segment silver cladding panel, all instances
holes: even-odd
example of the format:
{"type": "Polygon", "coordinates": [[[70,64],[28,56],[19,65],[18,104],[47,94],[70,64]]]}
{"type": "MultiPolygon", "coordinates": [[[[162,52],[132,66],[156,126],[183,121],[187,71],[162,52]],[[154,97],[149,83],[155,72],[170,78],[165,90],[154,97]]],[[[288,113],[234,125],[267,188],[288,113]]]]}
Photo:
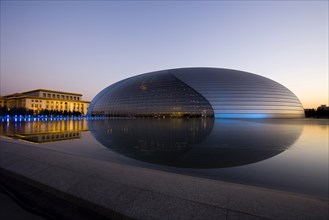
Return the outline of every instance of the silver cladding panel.
{"type": "Polygon", "coordinates": [[[304,110],[302,105],[298,98],[288,89],[275,81],[269,79],[255,74],[239,71],[227,69],[207,68],[184,68],[168,70],[170,73],[194,89],[207,99],[212,106],[215,118],[299,118],[304,117],[304,110]]]}

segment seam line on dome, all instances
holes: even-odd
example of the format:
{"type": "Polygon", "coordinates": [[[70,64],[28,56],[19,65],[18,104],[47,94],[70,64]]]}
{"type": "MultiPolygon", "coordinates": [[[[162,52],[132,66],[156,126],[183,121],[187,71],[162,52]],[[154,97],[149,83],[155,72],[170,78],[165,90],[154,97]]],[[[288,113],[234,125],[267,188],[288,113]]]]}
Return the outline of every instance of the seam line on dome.
{"type": "Polygon", "coordinates": [[[215,112],[212,105],[210,103],[208,99],[192,87],[177,77],[169,70],[167,70],[169,74],[179,81],[180,82],[182,83],[194,91],[202,97],[209,105],[213,113],[213,117],[215,117],[215,112]]]}

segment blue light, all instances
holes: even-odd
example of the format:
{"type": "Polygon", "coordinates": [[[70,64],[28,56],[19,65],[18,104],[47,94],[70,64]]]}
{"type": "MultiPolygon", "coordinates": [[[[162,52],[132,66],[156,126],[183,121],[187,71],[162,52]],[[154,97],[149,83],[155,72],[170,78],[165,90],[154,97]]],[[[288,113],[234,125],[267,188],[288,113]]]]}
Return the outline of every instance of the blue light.
{"type": "Polygon", "coordinates": [[[230,119],[235,118],[245,118],[254,119],[269,118],[269,115],[267,114],[215,114],[215,118],[220,118],[227,119],[232,118],[230,119]]]}

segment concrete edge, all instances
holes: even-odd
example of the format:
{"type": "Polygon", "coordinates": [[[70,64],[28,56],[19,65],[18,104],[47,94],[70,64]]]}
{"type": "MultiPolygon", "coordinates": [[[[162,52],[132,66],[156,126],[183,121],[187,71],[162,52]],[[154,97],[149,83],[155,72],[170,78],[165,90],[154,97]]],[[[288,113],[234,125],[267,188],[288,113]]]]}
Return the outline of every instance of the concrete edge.
{"type": "Polygon", "coordinates": [[[74,220],[72,219],[82,220],[95,219],[93,220],[114,219],[132,219],[128,217],[116,212],[100,206],[86,200],[74,196],[43,184],[6,170],[0,168],[0,183],[3,187],[11,192],[18,199],[24,204],[26,204],[30,209],[34,209],[43,216],[49,219],[53,219],[74,220]]]}

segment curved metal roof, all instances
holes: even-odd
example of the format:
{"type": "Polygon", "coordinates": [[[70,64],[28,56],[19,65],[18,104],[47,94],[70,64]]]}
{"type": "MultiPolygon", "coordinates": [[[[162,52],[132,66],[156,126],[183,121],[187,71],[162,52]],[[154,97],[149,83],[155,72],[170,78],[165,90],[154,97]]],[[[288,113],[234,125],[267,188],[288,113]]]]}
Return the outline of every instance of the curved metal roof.
{"type": "Polygon", "coordinates": [[[213,68],[180,68],[147,73],[128,78],[118,82],[106,88],[102,91],[92,100],[88,113],[90,115],[96,114],[109,116],[132,117],[145,116],[149,117],[166,116],[174,117],[179,116],[188,116],[224,118],[295,118],[304,117],[304,109],[298,98],[288,89],[282,85],[270,79],[251,73],[236,70],[213,68]]]}

